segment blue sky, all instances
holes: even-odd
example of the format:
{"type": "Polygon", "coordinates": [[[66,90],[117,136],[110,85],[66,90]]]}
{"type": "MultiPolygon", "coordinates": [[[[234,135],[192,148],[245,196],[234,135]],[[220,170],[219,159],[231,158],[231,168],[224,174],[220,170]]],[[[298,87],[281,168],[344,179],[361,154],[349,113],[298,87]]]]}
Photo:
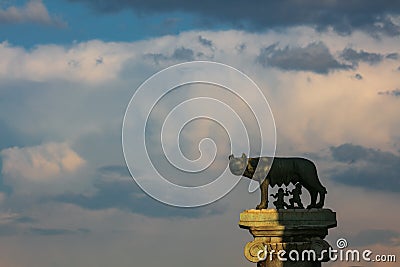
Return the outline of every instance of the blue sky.
{"type": "MultiPolygon", "coordinates": [[[[0,267],[50,266],[187,266],[252,266],[243,256],[243,247],[250,239],[249,233],[238,228],[237,223],[240,211],[255,207],[259,200],[259,192],[248,193],[248,181],[243,180],[228,194],[216,202],[197,208],[178,208],[163,204],[146,195],[132,179],[124,161],[121,140],[123,118],[130,99],[141,83],[156,72],[175,64],[196,60],[211,60],[235,67],[255,81],[267,99],[275,119],[277,136],[276,155],[307,157],[316,163],[321,181],[327,188],[326,207],[337,211],[338,227],[329,231],[328,241],[334,244],[339,237],[347,238],[352,248],[372,249],[375,253],[398,254],[400,243],[399,217],[400,129],[398,118],[400,111],[400,4],[392,1],[251,1],[138,1],[134,0],[94,1],[85,0],[23,1],[4,0],[0,2],[0,267]]],[[[242,146],[230,147],[227,137],[238,138],[239,134],[227,131],[208,120],[196,121],[184,128],[179,140],[183,153],[192,159],[199,156],[198,145],[203,138],[211,138],[218,149],[212,167],[199,174],[178,173],[166,160],[160,147],[159,131],[167,113],[187,99],[208,96],[232,105],[253,130],[252,116],[239,100],[217,86],[186,86],[167,95],[152,113],[148,139],[155,166],[171,181],[196,185],[207,183],[227,167],[227,154],[242,152],[242,146]]],[[[231,123],[231,117],[210,105],[205,108],[231,123]]],[[[149,177],[151,173],[143,167],[139,177],[149,177]]],[[[251,129],[251,146],[257,146],[253,133],[251,129]]],[[[345,266],[349,263],[336,263],[326,266],[345,266]]],[[[378,263],[365,263],[365,266],[383,266],[378,263]]],[[[156,90],[147,90],[151,96],[156,90]]],[[[201,152],[208,153],[211,146],[201,152]]],[[[385,266],[397,266],[386,262],[385,266]]]]}
{"type": "MultiPolygon", "coordinates": [[[[165,13],[159,13],[137,12],[129,9],[105,14],[90,8],[85,3],[72,3],[68,1],[52,1],[44,2],[46,8],[52,21],[46,23],[29,21],[24,23],[18,22],[13,22],[5,23],[1,25],[2,36],[10,43],[30,48],[41,44],[52,43],[69,45],[74,42],[80,42],[95,39],[99,39],[105,41],[119,41],[126,42],[139,40],[167,34],[177,34],[183,31],[192,29],[195,26],[205,28],[193,15],[177,11],[165,13]]],[[[3,1],[3,9],[14,5],[24,10],[25,1],[3,1]]]]}

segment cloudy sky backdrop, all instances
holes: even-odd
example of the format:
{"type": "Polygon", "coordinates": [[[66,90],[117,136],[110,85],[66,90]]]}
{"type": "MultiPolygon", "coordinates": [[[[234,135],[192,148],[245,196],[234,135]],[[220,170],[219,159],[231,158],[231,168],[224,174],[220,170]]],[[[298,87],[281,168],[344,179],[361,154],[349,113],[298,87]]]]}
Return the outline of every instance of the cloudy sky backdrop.
{"type": "MultiPolygon", "coordinates": [[[[284,156],[305,156],[316,162],[322,182],[328,189],[326,206],[337,212],[338,227],[330,231],[329,240],[333,245],[340,236],[346,238],[351,248],[370,249],[376,253],[400,255],[399,203],[400,181],[400,1],[235,1],[145,1],[127,0],[105,1],[73,0],[39,1],[1,0],[0,8],[0,267],[139,266],[253,266],[243,257],[243,246],[251,239],[249,233],[237,227],[239,212],[257,205],[259,193],[247,193],[248,181],[242,180],[235,189],[217,202],[200,208],[184,209],[167,206],[150,198],[133,182],[124,162],[121,141],[121,130],[124,112],[136,88],[155,72],[177,63],[195,60],[211,60],[231,65],[249,75],[260,87],[268,100],[275,118],[277,133],[277,154],[284,156]]],[[[192,142],[212,134],[217,144],[227,139],[224,134],[205,122],[198,128],[188,129],[190,138],[182,140],[190,155],[192,142]]],[[[224,144],[219,150],[218,158],[224,159],[230,151],[224,144]]],[[[360,263],[365,266],[398,266],[390,263],[360,263]]],[[[208,88],[208,92],[220,95],[221,91],[208,88]]],[[[348,266],[350,263],[335,263],[329,266],[348,266]]]]}

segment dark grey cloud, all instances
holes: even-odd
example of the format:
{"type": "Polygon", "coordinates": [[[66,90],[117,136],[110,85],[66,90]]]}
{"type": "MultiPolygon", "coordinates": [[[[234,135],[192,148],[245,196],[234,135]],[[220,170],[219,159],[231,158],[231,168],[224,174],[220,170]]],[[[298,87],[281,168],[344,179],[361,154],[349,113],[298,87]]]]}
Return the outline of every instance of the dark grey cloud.
{"type": "Polygon", "coordinates": [[[125,166],[111,165],[113,166],[104,166],[98,169],[99,173],[103,178],[98,180],[95,184],[97,191],[94,195],[89,196],[84,194],[66,194],[50,199],[58,202],[74,204],[83,208],[93,210],[98,210],[110,208],[115,208],[126,211],[145,215],[151,217],[197,217],[207,215],[219,214],[223,212],[215,205],[189,209],[174,207],[161,203],[147,195],[141,190],[131,177],[125,166]],[[115,175],[120,178],[115,179],[115,175]]]}
{"type": "Polygon", "coordinates": [[[348,69],[352,66],[340,63],[334,58],[325,44],[321,42],[311,43],[304,47],[291,47],[287,46],[282,49],[278,47],[278,44],[274,44],[262,49],[257,59],[258,62],[265,67],[269,66],[278,68],[289,71],[309,71],[321,74],[326,74],[332,70],[343,69],[348,69]]]}
{"type": "Polygon", "coordinates": [[[352,186],[357,186],[372,190],[378,190],[390,192],[400,192],[400,181],[399,177],[400,169],[400,156],[396,155],[392,153],[352,144],[343,144],[336,147],[331,147],[330,150],[334,160],[348,164],[348,167],[338,171],[333,174],[332,177],[335,181],[352,186]]]}
{"type": "Polygon", "coordinates": [[[157,65],[161,63],[162,61],[170,59],[169,58],[169,57],[161,53],[149,53],[143,56],[146,58],[149,58],[153,60],[157,65]]]}
{"type": "Polygon", "coordinates": [[[239,52],[237,53],[242,53],[247,47],[248,46],[244,43],[242,43],[237,45],[236,44],[235,49],[239,52]]]}
{"type": "Polygon", "coordinates": [[[397,53],[390,53],[386,55],[386,56],[387,59],[391,59],[396,60],[400,58],[400,55],[397,53]]]}
{"type": "Polygon", "coordinates": [[[201,36],[200,34],[198,37],[199,42],[203,45],[210,48],[213,48],[213,42],[210,40],[201,36]]]}
{"type": "Polygon", "coordinates": [[[384,58],[384,55],[377,53],[372,53],[364,51],[363,50],[357,51],[351,48],[345,48],[341,53],[341,58],[352,63],[355,66],[359,66],[357,65],[361,62],[365,62],[371,65],[377,64],[381,62],[384,58]]]}
{"type": "Polygon", "coordinates": [[[400,97],[400,89],[397,88],[397,89],[385,91],[382,91],[378,92],[378,95],[386,95],[396,97],[400,97]]]}
{"type": "Polygon", "coordinates": [[[103,57],[99,56],[96,60],[96,65],[99,65],[104,63],[104,61],[103,57]]]}
{"type": "Polygon", "coordinates": [[[380,39],[382,35],[392,36],[396,36],[400,35],[400,25],[393,22],[393,20],[389,17],[391,16],[382,16],[384,17],[380,17],[376,18],[376,23],[374,24],[370,24],[368,23],[358,28],[368,33],[373,37],[379,39],[380,39]]]}
{"type": "Polygon", "coordinates": [[[361,74],[357,73],[358,74],[355,74],[354,78],[356,78],[358,80],[362,80],[363,78],[361,74]]]}
{"type": "Polygon", "coordinates": [[[400,2],[391,0],[373,1],[356,0],[350,1],[317,1],[305,0],[301,1],[293,0],[275,0],[267,1],[257,0],[249,2],[236,0],[226,1],[214,1],[210,0],[198,1],[190,1],[180,0],[172,1],[150,0],[146,1],[134,0],[119,0],[111,1],[89,0],[68,0],[72,2],[82,2],[100,13],[112,13],[130,9],[140,14],[155,14],[175,12],[182,12],[192,14],[199,17],[201,21],[209,26],[218,22],[240,28],[247,28],[251,30],[261,30],[302,25],[310,26],[320,30],[331,28],[342,34],[348,34],[355,30],[364,30],[374,35],[385,34],[393,36],[400,34],[400,27],[391,20],[389,15],[398,15],[400,11],[400,2]]]}
{"type": "Polygon", "coordinates": [[[181,48],[176,48],[172,54],[170,55],[159,53],[149,53],[143,56],[146,58],[149,58],[153,60],[157,65],[161,63],[163,61],[171,60],[180,61],[193,61],[195,58],[195,52],[191,49],[183,47],[179,47],[181,48]]]}
{"type": "Polygon", "coordinates": [[[182,47],[175,49],[175,50],[173,54],[172,54],[171,58],[180,61],[190,61],[194,60],[194,52],[192,49],[184,48],[186,47],[182,47]]]}
{"type": "Polygon", "coordinates": [[[400,241],[400,233],[395,231],[383,229],[366,229],[349,238],[348,242],[350,247],[357,246],[366,246],[378,244],[389,246],[399,246],[400,244],[399,239],[400,241]]]}

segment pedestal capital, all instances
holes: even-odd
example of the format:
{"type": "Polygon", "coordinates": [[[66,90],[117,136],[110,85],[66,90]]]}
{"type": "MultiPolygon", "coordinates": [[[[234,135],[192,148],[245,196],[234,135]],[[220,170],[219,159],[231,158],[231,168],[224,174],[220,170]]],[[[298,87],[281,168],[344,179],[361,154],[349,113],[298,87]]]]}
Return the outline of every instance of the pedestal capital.
{"type": "MultiPolygon", "coordinates": [[[[260,251],[264,249],[264,252],[285,250],[286,251],[296,250],[300,253],[305,250],[313,250],[319,259],[326,262],[327,258],[319,257],[322,251],[329,248],[329,244],[324,239],[328,233],[328,229],[337,226],[336,217],[336,213],[329,209],[286,209],[282,210],[268,209],[256,210],[246,210],[240,214],[239,226],[250,231],[254,238],[254,240],[246,244],[244,253],[246,258],[252,262],[260,262],[260,251]]],[[[269,266],[289,266],[287,262],[284,264],[275,256],[263,260],[268,262],[269,266]]],[[[296,265],[296,262],[292,262],[290,266],[313,266],[318,266],[318,262],[311,262],[307,265],[307,262],[300,262],[296,265]]]]}

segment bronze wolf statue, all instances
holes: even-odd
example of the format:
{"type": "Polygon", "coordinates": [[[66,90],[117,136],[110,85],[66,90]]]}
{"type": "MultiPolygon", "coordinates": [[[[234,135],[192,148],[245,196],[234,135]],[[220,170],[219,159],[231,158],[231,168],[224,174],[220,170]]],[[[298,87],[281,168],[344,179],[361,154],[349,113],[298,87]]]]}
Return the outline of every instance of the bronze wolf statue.
{"type": "Polygon", "coordinates": [[[243,152],[242,157],[235,158],[233,154],[229,156],[229,168],[233,175],[242,175],[246,177],[260,182],[264,179],[260,187],[261,191],[261,203],[255,208],[260,209],[264,209],[268,208],[268,186],[282,186],[282,184],[289,185],[290,182],[294,184],[299,183],[310,192],[311,202],[307,208],[322,208],[324,204],[326,189],[319,180],[315,164],[310,160],[303,158],[262,157],[252,158],[248,158],[243,152]],[[316,204],[318,193],[319,195],[319,202],[316,204]]]}

